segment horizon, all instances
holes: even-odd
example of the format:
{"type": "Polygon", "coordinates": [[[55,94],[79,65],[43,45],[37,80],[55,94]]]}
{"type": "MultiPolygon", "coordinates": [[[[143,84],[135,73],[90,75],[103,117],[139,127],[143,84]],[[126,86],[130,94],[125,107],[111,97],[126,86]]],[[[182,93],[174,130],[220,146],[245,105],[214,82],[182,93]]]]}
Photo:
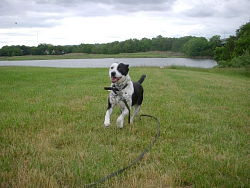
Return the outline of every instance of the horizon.
{"type": "MultiPolygon", "coordinates": [[[[31,46],[22,44],[14,45],[4,45],[7,46],[21,46],[34,47],[38,47],[38,45],[44,44],[48,45],[57,46],[75,46],[83,44],[95,45],[100,44],[100,45],[102,44],[106,44],[116,42],[123,42],[129,40],[142,40],[144,38],[152,40],[154,38],[156,38],[162,35],[159,35],[151,38],[143,37],[139,39],[133,38],[126,39],[121,41],[113,41],[105,43],[87,43],[73,44],[57,45],[49,43],[40,43],[34,46],[35,45],[31,46]]],[[[175,38],[190,37],[188,36],[174,37],[162,36],[164,38],[175,38]]],[[[190,36],[193,37],[202,37],[207,39],[208,40],[212,37],[216,35],[214,35],[210,37],[198,36],[190,36]]],[[[231,36],[235,36],[236,32],[235,33],[225,38],[221,38],[219,39],[224,40],[231,36]]],[[[5,46],[0,46],[0,50],[3,47],[5,46]]],[[[221,37],[220,34],[219,36],[221,37]]]]}

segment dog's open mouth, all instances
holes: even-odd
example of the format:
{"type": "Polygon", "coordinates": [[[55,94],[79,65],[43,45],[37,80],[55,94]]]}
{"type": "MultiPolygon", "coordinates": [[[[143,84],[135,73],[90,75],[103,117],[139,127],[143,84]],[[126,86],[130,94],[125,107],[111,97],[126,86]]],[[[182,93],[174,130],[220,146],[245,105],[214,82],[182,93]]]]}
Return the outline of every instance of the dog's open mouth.
{"type": "Polygon", "coordinates": [[[113,83],[118,82],[119,81],[121,77],[111,77],[112,84],[113,83]]]}

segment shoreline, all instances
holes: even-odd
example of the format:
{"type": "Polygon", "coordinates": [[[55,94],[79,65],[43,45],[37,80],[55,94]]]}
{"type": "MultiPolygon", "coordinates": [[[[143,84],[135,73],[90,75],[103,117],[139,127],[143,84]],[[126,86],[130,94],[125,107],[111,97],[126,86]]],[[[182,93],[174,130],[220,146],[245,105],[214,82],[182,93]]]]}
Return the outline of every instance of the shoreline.
{"type": "Polygon", "coordinates": [[[36,55],[16,56],[8,57],[2,56],[0,57],[0,61],[13,61],[32,60],[51,60],[70,59],[96,59],[115,58],[181,58],[200,59],[213,59],[210,57],[189,57],[181,53],[166,51],[151,51],[147,52],[130,53],[110,54],[96,54],[76,53],[72,53],[61,55],[36,55]]]}

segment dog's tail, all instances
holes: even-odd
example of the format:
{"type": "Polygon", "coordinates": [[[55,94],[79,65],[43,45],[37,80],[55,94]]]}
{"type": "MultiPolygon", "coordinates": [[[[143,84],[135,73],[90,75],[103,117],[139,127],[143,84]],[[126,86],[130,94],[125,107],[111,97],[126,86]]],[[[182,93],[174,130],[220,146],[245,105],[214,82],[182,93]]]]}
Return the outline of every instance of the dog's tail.
{"type": "Polygon", "coordinates": [[[138,83],[142,84],[146,77],[146,75],[142,75],[140,79],[139,78],[138,83]]]}

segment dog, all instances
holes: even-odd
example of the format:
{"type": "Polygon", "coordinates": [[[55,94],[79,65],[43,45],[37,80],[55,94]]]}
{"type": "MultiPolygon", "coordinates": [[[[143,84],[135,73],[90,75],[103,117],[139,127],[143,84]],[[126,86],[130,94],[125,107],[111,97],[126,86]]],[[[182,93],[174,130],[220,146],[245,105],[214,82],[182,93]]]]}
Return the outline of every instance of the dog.
{"type": "Polygon", "coordinates": [[[121,113],[116,122],[118,128],[123,128],[124,124],[124,120],[125,118],[129,113],[129,111],[124,102],[125,99],[129,108],[134,107],[134,112],[131,118],[130,119],[130,123],[133,123],[134,117],[138,114],[143,101],[143,93],[144,91],[142,85],[141,85],[146,77],[146,75],[142,75],[140,79],[136,82],[132,82],[130,77],[129,74],[129,65],[121,63],[114,63],[110,66],[109,71],[109,76],[112,83],[111,82],[111,87],[116,89],[116,91],[112,90],[110,92],[108,98],[108,105],[107,110],[105,115],[104,126],[107,127],[110,125],[110,117],[112,113],[114,107],[118,104],[121,109],[121,113]]]}

